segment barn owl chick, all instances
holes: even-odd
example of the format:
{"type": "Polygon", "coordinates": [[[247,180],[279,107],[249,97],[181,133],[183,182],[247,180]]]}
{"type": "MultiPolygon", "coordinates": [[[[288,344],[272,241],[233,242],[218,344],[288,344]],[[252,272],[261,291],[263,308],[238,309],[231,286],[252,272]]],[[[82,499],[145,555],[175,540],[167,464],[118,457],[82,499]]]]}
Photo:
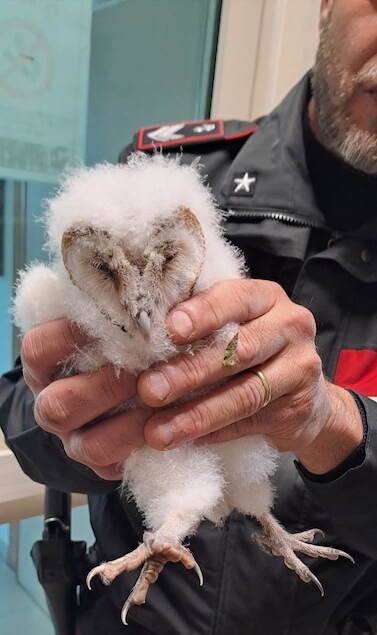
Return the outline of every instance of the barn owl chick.
{"type": "MultiPolygon", "coordinates": [[[[21,274],[14,303],[15,322],[24,331],[49,319],[65,316],[90,335],[93,343],[69,360],[66,371],[91,372],[107,363],[137,374],[156,362],[168,359],[178,354],[195,354],[195,349],[175,346],[169,338],[165,325],[167,312],[178,303],[207,289],[217,281],[244,275],[244,266],[241,254],[224,239],[221,229],[221,215],[194,165],[186,166],[158,155],[150,157],[137,152],[125,166],[99,165],[91,169],[81,169],[67,178],[57,195],[47,202],[46,224],[51,260],[50,266],[34,265],[21,274]]],[[[142,544],[133,552],[95,567],[88,575],[88,586],[96,574],[108,583],[121,573],[142,567],[139,578],[122,610],[123,623],[130,605],[144,603],[149,585],[155,580],[167,561],[179,562],[196,571],[202,584],[200,568],[182,541],[194,533],[203,518],[218,523],[234,509],[257,518],[263,528],[257,539],[277,555],[306,582],[314,581],[323,593],[320,583],[294,552],[334,559],[348,555],[339,550],[310,544],[318,530],[309,530],[293,535],[288,534],[271,514],[273,490],[269,480],[276,467],[277,452],[261,434],[206,447],[189,444],[167,451],[157,451],[146,446],[133,452],[124,463],[124,486],[133,497],[143,516],[146,530],[142,544]]],[[[237,330],[237,325],[228,325],[209,340],[197,343],[196,347],[213,345],[223,352],[219,360],[220,365],[228,344],[237,330]]],[[[136,406],[134,401],[122,405],[126,409],[136,406]]]]}

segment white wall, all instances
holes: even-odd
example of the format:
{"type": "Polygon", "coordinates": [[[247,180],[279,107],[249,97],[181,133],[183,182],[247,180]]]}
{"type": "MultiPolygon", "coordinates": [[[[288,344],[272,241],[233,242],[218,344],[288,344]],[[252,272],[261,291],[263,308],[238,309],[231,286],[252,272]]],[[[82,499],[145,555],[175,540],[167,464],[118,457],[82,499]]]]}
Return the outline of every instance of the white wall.
{"type": "Polygon", "coordinates": [[[249,120],[268,112],[278,103],[296,82],[312,66],[318,41],[318,29],[320,0],[223,0],[220,34],[211,116],[215,118],[236,118],[249,120]]]}

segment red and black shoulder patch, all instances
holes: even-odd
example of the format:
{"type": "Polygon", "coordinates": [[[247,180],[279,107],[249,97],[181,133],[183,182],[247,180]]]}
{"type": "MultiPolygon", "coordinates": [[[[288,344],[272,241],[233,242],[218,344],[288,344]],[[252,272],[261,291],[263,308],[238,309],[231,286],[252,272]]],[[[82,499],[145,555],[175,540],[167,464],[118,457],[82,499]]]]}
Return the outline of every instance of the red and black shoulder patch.
{"type": "Polygon", "coordinates": [[[135,143],[135,149],[143,151],[150,150],[160,147],[165,148],[199,144],[224,140],[230,140],[249,136],[256,131],[257,126],[249,123],[229,121],[229,122],[220,119],[206,120],[200,120],[174,123],[142,128],[137,132],[135,143]]]}
{"type": "Polygon", "coordinates": [[[344,388],[357,391],[366,396],[373,398],[377,401],[377,351],[366,349],[357,350],[351,349],[345,349],[340,352],[334,379],[335,384],[344,388]]]}

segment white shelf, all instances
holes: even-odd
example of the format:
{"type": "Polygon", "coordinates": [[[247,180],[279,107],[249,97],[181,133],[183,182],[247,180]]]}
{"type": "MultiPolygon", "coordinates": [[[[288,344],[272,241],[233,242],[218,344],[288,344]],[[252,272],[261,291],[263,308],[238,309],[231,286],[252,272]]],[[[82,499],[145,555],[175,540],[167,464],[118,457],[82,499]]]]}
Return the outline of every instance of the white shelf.
{"type": "MultiPolygon", "coordinates": [[[[43,485],[36,483],[29,479],[22,471],[11,451],[7,450],[0,450],[0,524],[13,522],[27,518],[43,514],[44,502],[44,493],[45,489],[43,485]]],[[[79,494],[72,495],[72,505],[75,506],[86,504],[87,500],[86,496],[79,494]]]]}

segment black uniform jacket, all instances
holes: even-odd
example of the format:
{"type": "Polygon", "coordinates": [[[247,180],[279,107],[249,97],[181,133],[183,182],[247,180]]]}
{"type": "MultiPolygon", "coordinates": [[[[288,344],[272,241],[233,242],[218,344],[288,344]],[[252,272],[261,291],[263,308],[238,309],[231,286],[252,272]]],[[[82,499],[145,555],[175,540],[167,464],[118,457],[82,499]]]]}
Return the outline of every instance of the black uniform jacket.
{"type": "MultiPolygon", "coordinates": [[[[229,212],[226,228],[229,238],[245,251],[251,276],[273,279],[283,285],[293,300],[311,309],[318,327],[317,345],[327,377],[361,395],[367,426],[365,449],[350,469],[345,465],[319,482],[299,470],[290,454],[283,454],[275,477],[277,492],[274,513],[291,533],[318,526],[325,531],[325,543],[345,550],[354,556],[355,565],[344,559],[334,561],[319,559],[308,563],[326,589],[323,599],[314,584],[304,584],[280,559],[263,552],[250,536],[258,528],[254,520],[234,513],[221,529],[204,522],[190,545],[204,573],[204,586],[200,588],[195,574],[178,564],[169,564],[149,592],[145,606],[130,609],[130,622],[161,635],[330,635],[343,632],[345,616],[356,612],[356,623],[377,611],[377,404],[370,397],[377,397],[377,216],[364,227],[348,235],[334,234],[327,226],[310,187],[304,156],[302,119],[308,96],[308,78],[304,78],[275,111],[259,122],[255,133],[247,123],[233,121],[216,124],[215,134],[188,133],[183,140],[165,144],[172,154],[181,153],[184,163],[199,155],[203,171],[221,207],[229,212]]],[[[23,382],[20,367],[3,376],[0,395],[0,416],[7,440],[25,472],[34,480],[62,489],[89,494],[92,523],[102,558],[113,559],[136,547],[143,537],[142,523],[133,505],[122,498],[117,483],[102,481],[87,468],[67,459],[58,440],[37,428],[32,417],[32,399],[23,382]]],[[[135,580],[136,574],[123,574],[106,589],[112,602],[120,608],[135,580]]],[[[135,147],[143,147],[143,134],[138,135],[135,147]]],[[[131,148],[127,147],[120,157],[124,161],[131,148]]],[[[211,130],[211,126],[197,130],[211,130]]]]}

